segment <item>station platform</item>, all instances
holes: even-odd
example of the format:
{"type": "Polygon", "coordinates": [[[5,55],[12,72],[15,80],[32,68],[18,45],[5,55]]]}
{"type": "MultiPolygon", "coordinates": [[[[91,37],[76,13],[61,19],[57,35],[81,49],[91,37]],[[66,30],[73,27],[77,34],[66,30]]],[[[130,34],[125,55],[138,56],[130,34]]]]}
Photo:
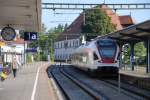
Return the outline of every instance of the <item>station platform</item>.
{"type": "Polygon", "coordinates": [[[135,77],[144,78],[150,78],[150,73],[146,73],[146,68],[144,67],[140,67],[136,66],[133,72],[130,67],[125,68],[121,68],[119,72],[121,74],[135,77]]]}
{"type": "Polygon", "coordinates": [[[120,69],[119,72],[120,76],[120,80],[126,83],[131,84],[137,87],[150,91],[150,83],[149,85],[150,81],[150,73],[146,73],[146,69],[147,68],[143,67],[136,66],[133,72],[130,67],[120,69]]]}
{"type": "Polygon", "coordinates": [[[53,90],[52,84],[51,83],[46,72],[46,68],[51,64],[47,62],[36,62],[24,66],[18,70],[17,76],[15,79],[12,74],[8,76],[8,77],[5,81],[1,82],[0,83],[0,100],[57,100],[57,98],[53,90]]]}

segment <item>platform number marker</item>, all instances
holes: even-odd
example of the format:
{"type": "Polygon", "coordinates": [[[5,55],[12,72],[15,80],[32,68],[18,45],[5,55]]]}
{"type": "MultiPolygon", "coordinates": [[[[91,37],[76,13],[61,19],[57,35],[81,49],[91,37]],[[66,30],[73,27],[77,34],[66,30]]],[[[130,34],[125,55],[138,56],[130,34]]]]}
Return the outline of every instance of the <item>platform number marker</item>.
{"type": "Polygon", "coordinates": [[[37,40],[37,34],[39,33],[35,32],[25,32],[24,35],[24,40],[32,41],[33,40],[37,40]]]}
{"type": "Polygon", "coordinates": [[[37,35],[36,34],[32,34],[31,39],[33,40],[37,39],[37,35]]]}

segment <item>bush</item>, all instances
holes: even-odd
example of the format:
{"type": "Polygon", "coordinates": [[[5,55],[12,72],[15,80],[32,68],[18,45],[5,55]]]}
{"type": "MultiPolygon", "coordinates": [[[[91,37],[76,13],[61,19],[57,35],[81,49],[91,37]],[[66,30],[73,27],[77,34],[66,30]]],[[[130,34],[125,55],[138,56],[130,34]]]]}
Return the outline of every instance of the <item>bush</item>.
{"type": "Polygon", "coordinates": [[[47,55],[45,54],[43,53],[45,52],[40,52],[40,61],[47,61],[47,55]]]}
{"type": "Polygon", "coordinates": [[[27,62],[30,63],[32,62],[32,55],[31,54],[27,54],[27,62]]]}

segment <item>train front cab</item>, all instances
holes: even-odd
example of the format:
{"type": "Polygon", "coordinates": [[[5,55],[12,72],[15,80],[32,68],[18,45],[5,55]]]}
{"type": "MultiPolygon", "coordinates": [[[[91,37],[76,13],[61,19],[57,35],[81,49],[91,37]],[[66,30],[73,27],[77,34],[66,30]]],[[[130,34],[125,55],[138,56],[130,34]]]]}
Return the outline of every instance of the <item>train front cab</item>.
{"type": "Polygon", "coordinates": [[[119,51],[119,47],[118,45],[115,41],[111,40],[107,40],[108,39],[104,40],[101,40],[97,41],[97,46],[99,54],[100,55],[99,66],[97,66],[98,68],[97,67],[97,72],[98,72],[104,75],[114,75],[114,76],[118,74],[119,59],[118,61],[117,57],[118,58],[119,51]]]}

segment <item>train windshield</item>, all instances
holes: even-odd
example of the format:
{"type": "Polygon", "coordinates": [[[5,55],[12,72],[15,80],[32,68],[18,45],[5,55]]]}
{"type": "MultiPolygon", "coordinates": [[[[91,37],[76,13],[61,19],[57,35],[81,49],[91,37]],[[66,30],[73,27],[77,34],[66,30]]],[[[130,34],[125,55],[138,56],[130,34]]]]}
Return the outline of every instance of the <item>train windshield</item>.
{"type": "Polygon", "coordinates": [[[98,49],[101,56],[101,57],[112,58],[115,56],[117,48],[116,42],[111,40],[100,40],[96,43],[98,44],[98,49]]]}

